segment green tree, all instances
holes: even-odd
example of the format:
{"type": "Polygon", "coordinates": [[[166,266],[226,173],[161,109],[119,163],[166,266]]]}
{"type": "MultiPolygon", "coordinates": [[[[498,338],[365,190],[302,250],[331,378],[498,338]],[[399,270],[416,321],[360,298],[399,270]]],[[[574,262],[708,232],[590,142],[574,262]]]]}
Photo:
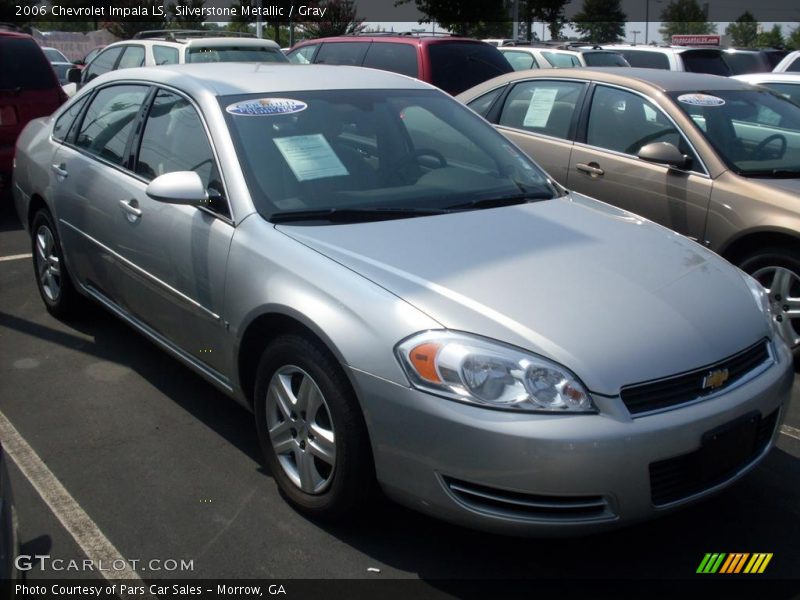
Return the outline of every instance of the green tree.
{"type": "Polygon", "coordinates": [[[739,47],[755,47],[758,34],[758,22],[749,11],[745,11],[737,20],[726,27],[725,34],[731,38],[731,45],[739,47]]]}
{"type": "Polygon", "coordinates": [[[315,38],[355,34],[365,30],[364,18],[357,17],[356,5],[353,0],[323,0],[316,5],[326,9],[324,17],[315,21],[305,22],[303,26],[307,38],[315,38]]]}
{"type": "MultiPolygon", "coordinates": [[[[564,25],[569,21],[565,15],[565,7],[572,0],[519,0],[525,3],[519,14],[524,14],[527,18],[526,20],[529,24],[536,20],[542,21],[547,23],[551,39],[560,39],[564,25]]],[[[530,25],[528,30],[531,31],[530,25]]]]}
{"type": "Polygon", "coordinates": [[[663,24],[659,31],[662,35],[665,42],[670,43],[673,35],[687,34],[692,35],[712,34],[717,32],[716,24],[708,21],[707,16],[696,0],[672,0],[664,9],[661,14],[661,20],[663,24]]]}
{"type": "Polygon", "coordinates": [[[395,0],[395,6],[405,4],[414,3],[418,11],[425,16],[418,22],[423,23],[437,22],[442,27],[460,35],[475,37],[483,36],[487,30],[494,29],[493,25],[509,22],[509,15],[506,7],[502,1],[496,0],[489,2],[485,0],[395,0]]]}
{"type": "Polygon", "coordinates": [[[207,0],[179,0],[168,4],[167,11],[169,14],[170,26],[182,29],[201,29],[205,18],[200,14],[207,0]]]}
{"type": "Polygon", "coordinates": [[[772,48],[780,48],[784,46],[784,40],[780,26],[776,24],[769,31],[765,31],[759,34],[756,42],[759,47],[772,48]]]}
{"type": "Polygon", "coordinates": [[[583,39],[594,44],[616,42],[624,39],[626,15],[621,9],[619,0],[584,0],[582,11],[573,16],[573,23],[576,30],[581,34],[583,39]]]}
{"type": "Polygon", "coordinates": [[[795,50],[800,49],[800,27],[797,27],[786,39],[786,47],[795,50]]]}

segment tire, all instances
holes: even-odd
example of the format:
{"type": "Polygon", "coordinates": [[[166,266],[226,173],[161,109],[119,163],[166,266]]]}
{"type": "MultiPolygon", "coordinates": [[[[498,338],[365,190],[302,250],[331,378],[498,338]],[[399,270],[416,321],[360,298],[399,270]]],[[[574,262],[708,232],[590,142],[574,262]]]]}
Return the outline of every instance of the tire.
{"type": "Polygon", "coordinates": [[[777,247],[770,247],[750,254],[739,262],[738,266],[758,280],[768,291],[772,313],[783,336],[792,349],[796,362],[800,357],[800,253],[792,249],[777,247]],[[790,316],[789,310],[797,311],[796,316],[790,316]]]}
{"type": "Polygon", "coordinates": [[[57,230],[54,225],[52,217],[47,210],[41,209],[34,216],[31,227],[33,263],[34,273],[39,293],[48,311],[57,318],[64,319],[77,316],[83,304],[83,298],[75,289],[63,258],[63,252],[57,230]]]}
{"type": "Polygon", "coordinates": [[[338,362],[320,342],[310,336],[298,334],[287,334],[275,339],[265,350],[260,360],[256,377],[254,410],[259,440],[267,463],[284,497],[298,510],[312,517],[329,520],[342,520],[356,514],[375,489],[374,470],[366,425],[355,395],[338,362]]]}

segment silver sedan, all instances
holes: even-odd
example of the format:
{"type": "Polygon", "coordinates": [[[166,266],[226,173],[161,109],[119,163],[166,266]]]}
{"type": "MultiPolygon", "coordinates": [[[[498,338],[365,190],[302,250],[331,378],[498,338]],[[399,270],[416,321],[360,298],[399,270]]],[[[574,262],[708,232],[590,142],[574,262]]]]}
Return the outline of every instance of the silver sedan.
{"type": "Polygon", "coordinates": [[[352,516],[379,489],[413,508],[465,525],[513,534],[560,535],[606,529],[652,517],[717,492],[752,469],[768,453],[787,408],[793,373],[790,352],[775,333],[763,288],[749,276],[688,239],[641,218],[562,188],[481,118],[429,85],[396,74],[346,67],[236,64],[129,69],[97,78],[51,118],[31,122],[17,146],[14,193],[18,214],[31,233],[36,282],[49,312],[67,318],[90,297],[254,412],[264,456],[287,500],[309,515],[328,518],[352,516]]]}

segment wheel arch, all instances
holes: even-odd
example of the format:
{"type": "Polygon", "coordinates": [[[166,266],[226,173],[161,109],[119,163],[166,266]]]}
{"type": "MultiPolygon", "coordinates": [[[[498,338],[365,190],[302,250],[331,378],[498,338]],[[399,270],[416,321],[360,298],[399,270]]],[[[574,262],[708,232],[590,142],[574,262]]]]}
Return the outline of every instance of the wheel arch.
{"type": "Polygon", "coordinates": [[[751,230],[742,232],[722,249],[719,254],[732,263],[737,264],[755,250],[771,247],[778,247],[792,249],[800,254],[800,235],[795,231],[779,228],[751,230]]]}

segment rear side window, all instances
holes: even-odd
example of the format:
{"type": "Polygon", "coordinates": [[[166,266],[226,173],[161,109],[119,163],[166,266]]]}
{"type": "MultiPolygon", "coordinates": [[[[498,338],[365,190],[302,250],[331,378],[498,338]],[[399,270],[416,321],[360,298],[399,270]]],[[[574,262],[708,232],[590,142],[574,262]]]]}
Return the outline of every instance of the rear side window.
{"type": "Polygon", "coordinates": [[[136,45],[126,46],[118,65],[118,69],[132,68],[144,66],[145,56],[144,47],[136,45]]]}
{"type": "Polygon", "coordinates": [[[80,126],[76,140],[76,146],[118,165],[124,165],[127,157],[126,150],[135,119],[149,89],[145,86],[131,85],[119,85],[101,89],[94,97],[87,109],[80,126]]]}
{"type": "Polygon", "coordinates": [[[800,58],[796,58],[786,69],[787,72],[800,72],[800,58]]]}
{"type": "Polygon", "coordinates": [[[504,51],[503,55],[511,65],[515,71],[539,68],[539,66],[534,56],[528,52],[518,51],[504,51]]]}
{"type": "Polygon", "coordinates": [[[116,61],[123,49],[124,48],[118,46],[103,51],[87,66],[84,72],[83,81],[88,82],[99,76],[112,70],[116,61]]]}
{"type": "Polygon", "coordinates": [[[720,52],[709,50],[691,50],[681,53],[680,57],[683,61],[685,70],[690,72],[710,74],[724,76],[731,76],[731,70],[720,52]]]}
{"type": "Polygon", "coordinates": [[[756,53],[736,52],[734,53],[725,53],[724,58],[730,68],[733,75],[737,75],[741,74],[772,71],[766,58],[756,53]]]}
{"type": "Polygon", "coordinates": [[[512,67],[499,50],[491,45],[482,43],[454,42],[450,43],[432,43],[427,46],[429,53],[433,84],[452,95],[456,95],[476,85],[494,77],[513,71],[512,67]]]}
{"type": "Polygon", "coordinates": [[[15,39],[7,38],[0,41],[0,90],[15,90],[19,88],[23,90],[34,90],[51,89],[56,86],[56,79],[51,66],[36,42],[31,39],[15,39]]]}
{"type": "Polygon", "coordinates": [[[342,65],[361,66],[366,52],[370,42],[344,42],[332,43],[323,43],[315,59],[316,63],[323,64],[342,65]]]}
{"type": "Polygon", "coordinates": [[[581,94],[585,87],[584,83],[538,80],[518,83],[507,96],[498,124],[563,139],[568,139],[570,126],[581,94]]]}
{"type": "Polygon", "coordinates": [[[670,63],[667,55],[659,52],[655,52],[634,50],[622,50],[621,53],[623,56],[632,67],[661,69],[664,70],[670,70],[670,63]]]}
{"type": "Polygon", "coordinates": [[[409,44],[393,43],[372,43],[367,52],[363,64],[364,67],[368,67],[390,71],[413,77],[418,77],[417,51],[416,47],[409,44]]]}
{"type": "Polygon", "coordinates": [[[81,111],[85,103],[88,96],[85,97],[77,101],[59,116],[55,123],[52,135],[55,140],[62,141],[68,139],[69,133],[75,120],[81,111]]]}
{"type": "Polygon", "coordinates": [[[179,64],[179,53],[177,49],[172,47],[167,46],[155,45],[153,49],[154,60],[156,65],[179,64]]]}

